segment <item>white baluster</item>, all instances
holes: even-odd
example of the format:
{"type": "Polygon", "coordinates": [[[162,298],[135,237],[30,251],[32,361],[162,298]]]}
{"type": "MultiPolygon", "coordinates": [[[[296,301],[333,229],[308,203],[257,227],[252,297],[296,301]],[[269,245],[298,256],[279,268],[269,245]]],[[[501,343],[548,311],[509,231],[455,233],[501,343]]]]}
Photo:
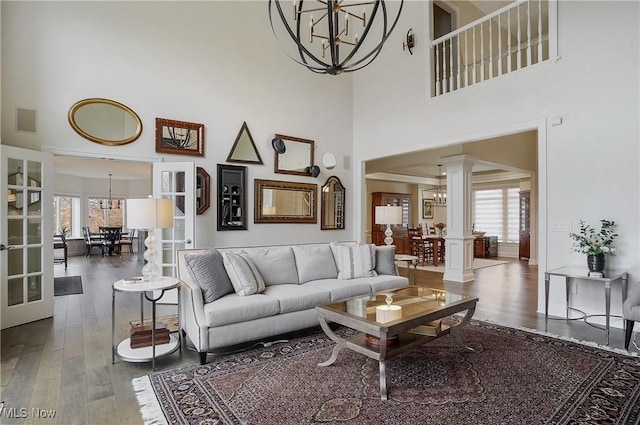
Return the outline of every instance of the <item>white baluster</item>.
{"type": "Polygon", "coordinates": [[[532,63],[531,40],[531,17],[530,0],[527,0],[527,55],[527,62],[526,66],[530,66],[532,63]]]}
{"type": "Polygon", "coordinates": [[[456,37],[457,55],[457,73],[456,77],[457,81],[457,89],[461,89],[461,74],[460,76],[461,68],[461,63],[460,42],[460,35],[459,33],[456,37]]]}
{"type": "Polygon", "coordinates": [[[537,62],[539,63],[543,61],[543,45],[542,22],[542,0],[539,0],[538,3],[538,55],[537,62]]]}
{"type": "Polygon", "coordinates": [[[481,21],[480,26],[480,75],[481,73],[480,81],[484,81],[485,79],[485,63],[484,42],[484,25],[481,21]]]}
{"type": "Polygon", "coordinates": [[[502,35],[501,22],[501,15],[498,15],[498,76],[502,75],[502,58],[503,54],[502,47],[502,40],[501,33],[502,35]]]}
{"type": "Polygon", "coordinates": [[[473,73],[473,84],[475,84],[477,80],[477,78],[476,73],[477,75],[476,68],[477,65],[476,60],[476,31],[474,26],[472,29],[473,54],[473,64],[472,62],[473,69],[472,67],[473,73]]]}
{"type": "Polygon", "coordinates": [[[521,69],[522,65],[521,48],[521,9],[519,4],[517,7],[517,32],[518,30],[517,37],[517,70],[521,69]]]}
{"type": "Polygon", "coordinates": [[[453,73],[454,69],[453,56],[453,38],[449,38],[449,66],[450,70],[449,75],[449,91],[453,91],[454,89],[454,78],[453,73]]]}
{"type": "Polygon", "coordinates": [[[469,65],[468,56],[469,52],[468,45],[468,30],[465,30],[465,74],[465,86],[466,88],[469,84],[469,65]]]}
{"type": "Polygon", "coordinates": [[[492,20],[489,20],[489,78],[493,78],[493,65],[494,61],[493,54],[493,37],[492,20]]]}
{"type": "Polygon", "coordinates": [[[507,68],[506,72],[508,73],[511,72],[512,68],[512,63],[511,40],[511,10],[508,10],[507,13],[507,62],[507,68]]]}
{"type": "Polygon", "coordinates": [[[440,68],[439,57],[439,45],[435,45],[435,68],[436,76],[435,80],[436,84],[436,96],[440,95],[441,94],[440,89],[440,71],[439,73],[440,68]]]}

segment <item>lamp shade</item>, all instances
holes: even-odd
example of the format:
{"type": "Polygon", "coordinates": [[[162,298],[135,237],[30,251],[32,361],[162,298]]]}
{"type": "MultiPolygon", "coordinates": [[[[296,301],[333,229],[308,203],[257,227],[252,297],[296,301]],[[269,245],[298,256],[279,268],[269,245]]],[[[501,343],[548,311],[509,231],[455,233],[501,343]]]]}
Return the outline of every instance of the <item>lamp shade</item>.
{"type": "Polygon", "coordinates": [[[154,229],[169,228],[173,227],[173,203],[171,199],[161,199],[149,197],[142,199],[126,199],[126,208],[127,227],[134,229],[154,229]]]}
{"type": "Polygon", "coordinates": [[[392,225],[402,224],[402,206],[375,206],[375,224],[392,225]]]}

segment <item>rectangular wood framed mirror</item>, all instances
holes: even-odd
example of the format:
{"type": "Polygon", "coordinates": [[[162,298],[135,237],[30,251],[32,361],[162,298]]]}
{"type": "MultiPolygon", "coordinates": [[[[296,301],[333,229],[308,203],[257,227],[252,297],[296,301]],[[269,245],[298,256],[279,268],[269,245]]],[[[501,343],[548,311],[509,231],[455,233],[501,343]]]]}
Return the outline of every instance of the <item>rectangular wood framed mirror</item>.
{"type": "Polygon", "coordinates": [[[317,184],[301,183],[270,180],[265,180],[255,179],[254,223],[317,223],[317,184]]]}
{"type": "Polygon", "coordinates": [[[274,138],[279,139],[283,142],[284,149],[283,153],[274,152],[274,173],[311,176],[310,167],[314,166],[314,141],[312,140],[298,138],[284,135],[276,134],[274,138]]]}

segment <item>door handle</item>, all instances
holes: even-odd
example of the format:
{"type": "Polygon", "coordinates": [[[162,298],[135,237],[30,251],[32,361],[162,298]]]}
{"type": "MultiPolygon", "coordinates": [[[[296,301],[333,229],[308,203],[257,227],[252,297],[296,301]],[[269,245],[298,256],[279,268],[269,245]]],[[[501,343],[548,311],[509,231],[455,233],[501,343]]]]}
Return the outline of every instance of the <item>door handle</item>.
{"type": "Polygon", "coordinates": [[[4,244],[0,244],[0,251],[3,251],[12,249],[16,248],[13,246],[5,246],[4,244]]]}
{"type": "Polygon", "coordinates": [[[192,244],[192,240],[191,239],[187,239],[183,242],[186,244],[190,244],[188,245],[192,244]]]}

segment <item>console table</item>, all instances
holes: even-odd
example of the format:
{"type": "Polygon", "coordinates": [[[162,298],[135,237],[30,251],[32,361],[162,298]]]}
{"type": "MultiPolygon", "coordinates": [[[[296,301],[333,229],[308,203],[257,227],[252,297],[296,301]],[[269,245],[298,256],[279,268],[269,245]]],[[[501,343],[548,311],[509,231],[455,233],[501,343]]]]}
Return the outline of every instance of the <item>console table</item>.
{"type": "Polygon", "coordinates": [[[586,320],[594,315],[587,315],[581,311],[570,307],[570,287],[573,279],[587,280],[597,282],[604,284],[605,296],[605,317],[606,323],[605,327],[607,343],[609,346],[610,318],[611,292],[611,283],[620,280],[622,287],[622,302],[626,301],[628,278],[628,273],[624,271],[606,270],[603,277],[594,276],[590,276],[586,270],[578,267],[562,267],[545,272],[545,331],[547,331],[549,298],[549,289],[551,276],[559,276],[565,278],[566,292],[566,319],[569,319],[569,310],[571,309],[582,313],[582,317],[576,318],[583,320],[588,324],[594,326],[586,320]]]}
{"type": "Polygon", "coordinates": [[[181,335],[178,329],[177,336],[171,335],[169,343],[156,345],[156,334],[155,330],[156,320],[156,302],[164,295],[165,291],[178,288],[178,321],[180,317],[180,280],[172,277],[160,277],[152,281],[142,281],[142,278],[119,280],[113,283],[112,288],[112,364],[114,364],[116,355],[124,361],[133,362],[152,362],[152,370],[155,371],[155,362],[156,358],[164,357],[171,354],[181,347],[181,335]],[[117,345],[115,343],[115,296],[116,292],[140,293],[140,307],[141,315],[140,320],[141,326],[144,322],[143,303],[143,297],[152,303],[152,341],[151,346],[138,348],[130,348],[131,338],[127,338],[123,340],[117,345]],[[161,292],[157,297],[153,298],[153,292],[157,291],[161,292]]]}

